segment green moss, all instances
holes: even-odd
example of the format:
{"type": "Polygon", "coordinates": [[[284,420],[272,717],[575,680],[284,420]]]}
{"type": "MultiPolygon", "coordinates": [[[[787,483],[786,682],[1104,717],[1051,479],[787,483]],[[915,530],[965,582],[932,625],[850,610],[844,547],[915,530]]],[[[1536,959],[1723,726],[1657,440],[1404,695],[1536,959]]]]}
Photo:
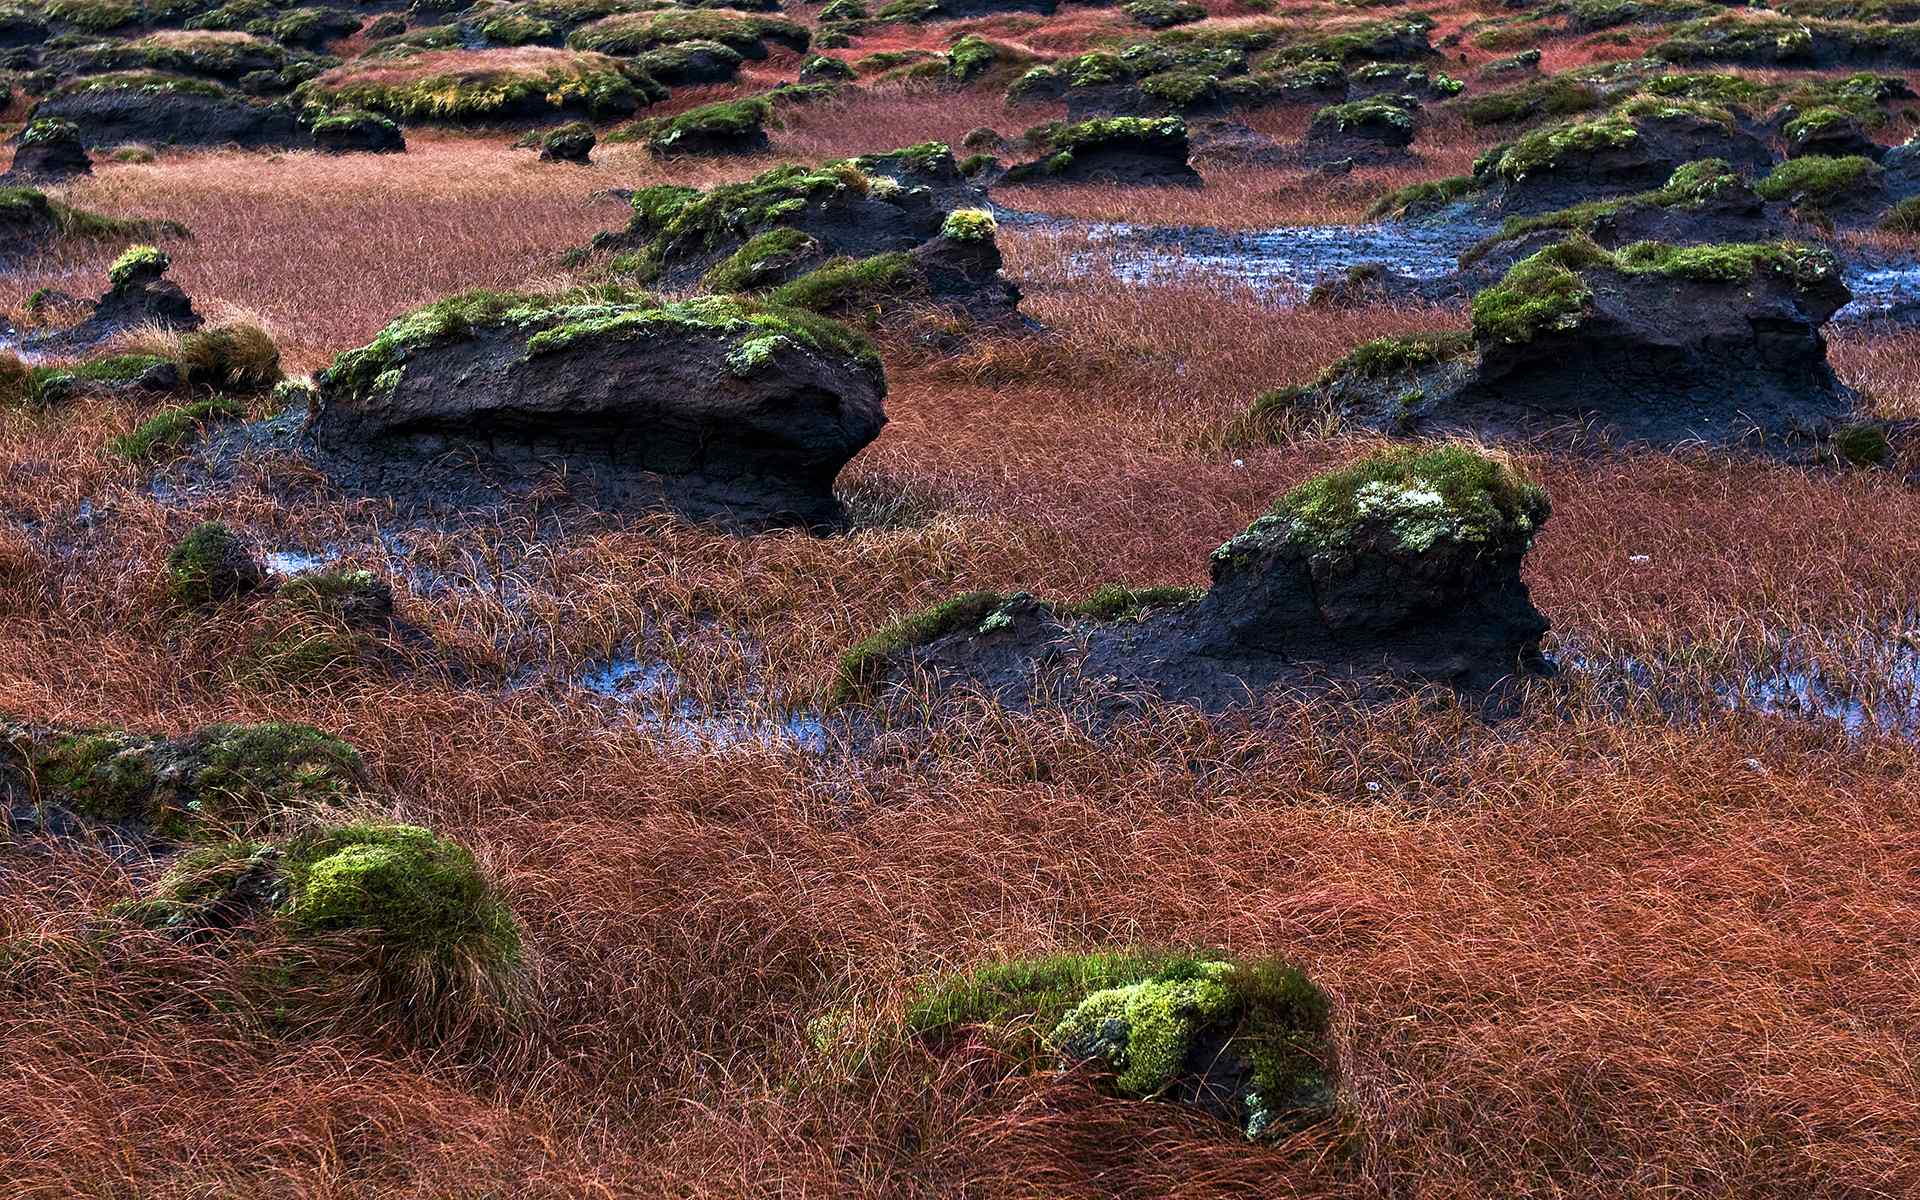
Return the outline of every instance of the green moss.
{"type": "Polygon", "coordinates": [[[1829,441],[1830,450],[1840,462],[1857,467],[1877,466],[1885,464],[1892,456],[1892,447],[1884,429],[1877,425],[1867,424],[1853,424],[1835,430],[1829,441]]]}
{"type": "Polygon", "coordinates": [[[665,97],[665,89],[634,65],[604,55],[525,50],[518,54],[539,57],[503,58],[501,67],[475,68],[462,58],[459,65],[437,70],[440,59],[429,53],[412,60],[413,74],[395,74],[391,64],[374,61],[363,71],[349,66],[304,84],[294,92],[296,100],[329,111],[359,109],[415,121],[458,121],[492,119],[530,112],[582,111],[593,117],[620,116],[665,97]]]}
{"type": "Polygon", "coordinates": [[[1055,607],[1063,615],[1108,622],[1135,620],[1153,610],[1190,603],[1204,596],[1204,589],[1188,587],[1168,586],[1137,588],[1121,585],[1105,585],[1095,591],[1086,599],[1071,605],[1055,607]]]}
{"type": "Polygon", "coordinates": [[[632,55],[670,45],[698,40],[717,42],[754,57],[763,56],[762,43],[773,39],[801,52],[807,49],[811,39],[805,26],[781,18],[720,13],[683,9],[671,9],[660,12],[615,14],[581,28],[568,38],[568,46],[616,55],[632,55]]]}
{"type": "MultiPolygon", "coordinates": [[[[1322,474],[1288,492],[1243,538],[1279,531],[1291,542],[1321,553],[1347,547],[1361,529],[1376,524],[1405,551],[1424,552],[1443,542],[1465,546],[1530,539],[1550,513],[1546,493],[1507,463],[1461,445],[1446,445],[1433,448],[1397,447],[1384,450],[1343,469],[1322,474]]],[[[1216,550],[1216,557],[1235,553],[1238,538],[1216,550]]]]}
{"type": "Polygon", "coordinates": [[[244,102],[245,97],[211,81],[155,72],[126,71],[84,76],[64,81],[51,92],[51,96],[60,97],[110,91],[121,92],[137,92],[154,97],[180,95],[187,95],[244,102]]]}
{"type": "Polygon", "coordinates": [[[1584,79],[1567,75],[1556,75],[1472,98],[1462,102],[1459,110],[1469,123],[1478,126],[1513,124],[1545,116],[1564,117],[1598,108],[1603,103],[1600,90],[1584,79]]]}
{"type": "Polygon", "coordinates": [[[167,253],[151,245],[135,245],[124,252],[109,268],[108,274],[111,284],[117,289],[124,288],[144,279],[156,278],[164,274],[171,266],[171,258],[167,253]]]}
{"type": "Polygon", "coordinates": [[[1249,1138],[1262,1138],[1289,1124],[1323,1116],[1331,1104],[1330,1002],[1298,969],[1277,960],[1234,961],[1216,955],[1140,950],[1115,953],[1067,954],[994,964],[937,980],[924,989],[905,1017],[907,1029],[935,1041],[963,1029],[974,1029],[1007,1050],[1032,1055],[1054,1050],[1067,1062],[1098,1061],[1112,1072],[1114,1091],[1131,1098],[1153,1098],[1190,1070],[1189,1058],[1202,1036],[1215,1054],[1244,1056],[1252,1076],[1241,1127],[1249,1138]]]}
{"type": "Polygon", "coordinates": [[[347,1013],[399,1017],[413,1027],[436,1032],[459,1031],[513,1002],[525,956],[519,923],[468,850],[419,826],[367,822],[326,827],[281,843],[246,841],[199,848],[183,856],[136,902],[120,910],[129,920],[189,937],[236,930],[267,942],[255,976],[271,1009],[284,1016],[291,1004],[323,1004],[347,1013]]]}
{"type": "Polygon", "coordinates": [[[1170,1085],[1179,1074],[1197,1033],[1225,1019],[1234,1002],[1224,982],[1233,968],[1225,961],[1203,961],[1172,966],[1148,980],[1097,991],[1084,998],[1058,1022],[1051,1039],[1081,1059],[1096,1058],[1114,1072],[1116,1091],[1137,1100],[1153,1097],[1170,1085]]]}
{"type": "Polygon", "coordinates": [[[1332,125],[1344,133],[1368,129],[1388,129],[1411,134],[1414,127],[1413,115],[1403,106],[1382,99],[1365,99],[1321,108],[1314,116],[1314,125],[1332,125]]]}
{"type": "Polygon", "coordinates": [[[149,463],[178,452],[206,425],[212,421],[240,419],[246,415],[245,407],[237,401],[220,395],[166,409],[144,421],[132,431],[115,439],[108,448],[114,455],[138,463],[149,463]]]}
{"type": "Polygon", "coordinates": [[[1543,332],[1575,329],[1582,318],[1592,294],[1565,255],[1556,253],[1563,247],[1554,247],[1514,264],[1500,283],[1479,293],[1470,303],[1474,334],[1479,341],[1515,344],[1530,342],[1543,332]]]}
{"type": "Polygon", "coordinates": [[[58,118],[39,118],[30,122],[15,140],[19,146],[31,146],[59,142],[80,140],[80,127],[72,121],[58,118]]]}
{"type": "Polygon", "coordinates": [[[1507,219],[1495,234],[1470,248],[1460,256],[1462,266],[1471,266],[1503,243],[1542,230],[1565,230],[1581,234],[1589,233],[1602,221],[1632,206],[1649,205],[1670,208],[1690,208],[1745,191],[1750,185],[1723,159],[1698,160],[1678,167],[1663,187],[1635,195],[1587,202],[1561,210],[1507,219]]]}
{"type": "Polygon", "coordinates": [[[293,844],[285,862],[292,890],[284,915],[294,929],[313,935],[365,930],[376,933],[387,968],[403,975],[420,971],[442,979],[478,967],[489,974],[509,972],[518,967],[523,953],[517,921],[492,890],[469,851],[416,825],[356,824],[326,831],[293,844]]]}
{"type": "Polygon", "coordinates": [[[107,385],[124,384],[140,378],[153,368],[168,361],[158,356],[143,354],[128,354],[111,356],[63,366],[37,366],[28,369],[28,381],[25,399],[37,403],[56,397],[75,385],[98,384],[107,385]]]}
{"type": "Polygon", "coordinates": [[[1072,152],[1120,142],[1147,142],[1173,138],[1185,139],[1187,132],[1185,122],[1177,117],[1142,118],[1138,117],[1109,117],[1047,127],[1043,136],[1046,146],[1055,152],[1072,152]]]}
{"type": "Polygon", "coordinates": [[[215,724],[200,731],[193,739],[197,757],[191,777],[192,789],[198,796],[227,810],[260,809],[264,803],[282,809],[330,805],[362,789],[367,778],[364,763],[353,745],[309,725],[287,722],[256,724],[215,724]]]}
{"type": "Polygon", "coordinates": [[[88,32],[104,32],[136,23],[140,19],[141,7],[135,0],[48,0],[44,7],[45,14],[49,19],[69,23],[88,32]]]}
{"type": "Polygon", "coordinates": [[[972,34],[963,37],[952,45],[947,53],[947,74],[959,82],[969,81],[991,70],[1000,59],[1000,50],[994,43],[972,34]]]}
{"type": "Polygon", "coordinates": [[[1162,29],[1205,20],[1208,14],[1203,7],[1188,0],[1132,0],[1121,7],[1122,11],[1136,23],[1151,29],[1162,29]]]}
{"type": "Polygon", "coordinates": [[[648,124],[648,146],[659,151],[671,151],[691,139],[744,140],[761,133],[772,114],[772,106],[764,98],[752,98],[718,102],[689,109],[672,117],[648,124]]]}
{"type": "Polygon", "coordinates": [[[216,724],[179,739],[112,730],[30,731],[13,739],[41,789],[83,817],[118,823],[137,822],[167,836],[228,835],[233,828],[294,810],[333,805],[363,789],[366,775],[358,754],[343,741],[303,725],[276,723],[261,725],[216,724]]]}
{"type": "Polygon", "coordinates": [[[853,162],[836,162],[814,170],[794,164],[774,168],[748,181],[717,187],[705,192],[668,184],[638,191],[633,200],[634,213],[626,232],[629,237],[646,239],[646,246],[628,266],[643,283],[656,277],[665,262],[710,250],[737,238],[762,232],[840,196],[866,196],[873,181],[853,162]]]}
{"type": "Polygon", "coordinates": [[[1472,352],[1472,335],[1454,332],[1444,332],[1381,337],[1361,344],[1322,375],[1322,382],[1345,376],[1379,379],[1412,372],[1428,366],[1469,356],[1472,352]]]}
{"type": "Polygon", "coordinates": [[[309,125],[309,131],[316,135],[335,133],[359,135],[371,130],[397,135],[400,131],[399,126],[385,116],[360,110],[347,110],[338,112],[325,113],[314,118],[309,125]]]}
{"type": "Polygon", "coordinates": [[[818,241],[798,230],[783,228],[760,233],[751,238],[738,250],[708,272],[701,282],[702,289],[716,293],[743,293],[756,291],[772,283],[794,262],[818,250],[818,241]]]}
{"type": "Polygon", "coordinates": [[[860,259],[837,258],[775,290],[769,297],[773,303],[814,312],[843,312],[881,303],[888,299],[918,289],[921,281],[909,255],[903,252],[891,252],[860,259]]]}
{"type": "Polygon", "coordinates": [[[1423,181],[1397,189],[1384,195],[1370,207],[1369,217],[1376,218],[1405,216],[1409,211],[1443,207],[1472,193],[1479,187],[1475,176],[1468,175],[1423,181]]]}
{"type": "Polygon", "coordinates": [[[907,649],[928,643],[961,628],[977,626],[1004,603],[1008,597],[998,593],[978,591],[962,594],[894,622],[859,642],[842,656],[837,680],[830,703],[837,705],[852,701],[868,693],[879,680],[889,658],[907,649]]]}
{"type": "Polygon", "coordinates": [[[664,46],[635,56],[635,63],[643,71],[670,82],[693,69],[697,62],[718,62],[736,70],[745,60],[737,50],[716,41],[697,40],[664,46]]]}
{"type": "Polygon", "coordinates": [[[367,346],[341,354],[322,376],[325,385],[356,395],[372,395],[396,388],[412,352],[466,336],[481,327],[505,326],[524,338],[527,357],[558,353],[583,340],[703,334],[760,341],[764,353],[767,337],[779,337],[817,352],[871,364],[878,363],[877,351],[866,338],[845,326],[810,312],[728,296],[705,296],[670,302],[642,293],[615,288],[596,293],[537,295],[474,291],[450,297],[394,321],[367,346]]]}
{"type": "Polygon", "coordinates": [[[942,224],[941,235],[954,241],[971,242],[993,241],[997,231],[997,223],[991,213],[982,209],[957,209],[948,213],[942,224]]]}
{"type": "Polygon", "coordinates": [[[1499,158],[1495,170],[1498,176],[1509,181],[1519,181],[1539,172],[1552,170],[1570,157],[1589,155],[1608,149],[1624,147],[1634,142],[1640,136],[1630,120],[1622,113],[1612,113],[1599,119],[1532,131],[1514,142],[1499,158]]]}
{"type": "Polygon", "coordinates": [[[1821,201],[1870,186],[1882,173],[1882,168],[1871,160],[1857,156],[1834,158],[1819,156],[1805,156],[1780,162],[1766,177],[1755,184],[1755,191],[1767,200],[1821,201]]]}
{"type": "Polygon", "coordinates": [[[263,576],[245,543],[224,523],[209,520],[191,530],[170,553],[166,561],[166,589],[169,599],[180,605],[197,608],[207,607],[256,589],[263,581],[263,576]]]}
{"type": "Polygon", "coordinates": [[[1900,234],[1911,235],[1920,234],[1920,197],[1911,197],[1893,205],[1881,219],[1878,227],[1883,231],[1900,234]]]}

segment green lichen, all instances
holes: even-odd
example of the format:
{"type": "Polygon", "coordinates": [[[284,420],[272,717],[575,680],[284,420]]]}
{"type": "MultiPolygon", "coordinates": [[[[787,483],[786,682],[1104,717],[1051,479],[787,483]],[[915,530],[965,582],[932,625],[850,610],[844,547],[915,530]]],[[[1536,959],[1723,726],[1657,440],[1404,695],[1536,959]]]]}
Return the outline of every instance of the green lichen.
{"type": "Polygon", "coordinates": [[[867,694],[883,675],[889,658],[907,649],[926,644],[961,628],[976,627],[1008,599],[997,592],[977,591],[961,594],[899,620],[865,638],[843,654],[830,703],[838,706],[867,694]]]}
{"type": "Polygon", "coordinates": [[[1462,546],[1528,542],[1550,513],[1546,493],[1504,461],[1457,444],[1431,448],[1397,447],[1384,450],[1343,469],[1322,474],[1288,492],[1265,517],[1215,552],[1216,561],[1244,551],[1247,539],[1260,540],[1275,534],[1315,553],[1338,553],[1351,546],[1364,530],[1378,529],[1402,550],[1422,554],[1442,544],[1462,546]]]}
{"type": "Polygon", "coordinates": [[[1514,265],[1500,283],[1475,296],[1470,306],[1475,337],[1483,343],[1524,344],[1545,332],[1572,330],[1580,322],[1593,295],[1565,254],[1554,253],[1560,246],[1529,257],[1514,265]]]}

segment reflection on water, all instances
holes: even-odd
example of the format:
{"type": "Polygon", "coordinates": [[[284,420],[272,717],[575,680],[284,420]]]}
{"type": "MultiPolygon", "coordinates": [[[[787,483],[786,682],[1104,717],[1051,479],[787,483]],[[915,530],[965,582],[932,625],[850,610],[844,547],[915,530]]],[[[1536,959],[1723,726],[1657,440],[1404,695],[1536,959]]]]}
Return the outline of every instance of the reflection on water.
{"type": "Polygon", "coordinates": [[[571,683],[616,703],[639,727],[659,730],[673,740],[705,749],[722,749],[738,746],[774,748],[788,746],[819,755],[827,750],[827,729],[817,713],[805,712],[771,717],[757,713],[708,711],[688,700],[672,700],[680,685],[678,674],[664,661],[645,661],[627,652],[593,664],[573,676],[571,683]]]}

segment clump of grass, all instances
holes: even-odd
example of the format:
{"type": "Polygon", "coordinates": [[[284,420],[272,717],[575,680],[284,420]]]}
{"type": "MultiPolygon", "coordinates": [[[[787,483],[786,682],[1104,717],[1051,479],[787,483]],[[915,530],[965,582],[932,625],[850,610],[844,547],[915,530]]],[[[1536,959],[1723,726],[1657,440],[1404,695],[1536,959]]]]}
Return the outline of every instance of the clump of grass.
{"type": "Polygon", "coordinates": [[[166,595],[173,603],[189,608],[207,608],[260,589],[267,582],[264,571],[245,542],[228,525],[214,520],[197,525],[170,552],[166,561],[166,595]]]}
{"type": "Polygon", "coordinates": [[[283,378],[278,347],[271,336],[257,326],[246,322],[228,322],[210,328],[187,332],[181,337],[176,360],[184,384],[220,389],[253,392],[269,389],[283,378]]]}

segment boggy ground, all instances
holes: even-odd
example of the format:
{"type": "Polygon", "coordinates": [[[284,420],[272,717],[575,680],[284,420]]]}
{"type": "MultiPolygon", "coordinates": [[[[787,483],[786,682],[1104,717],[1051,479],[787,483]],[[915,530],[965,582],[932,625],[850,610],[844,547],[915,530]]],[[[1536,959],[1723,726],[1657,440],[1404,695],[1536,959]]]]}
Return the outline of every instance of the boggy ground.
{"type": "MultiPolygon", "coordinates": [[[[536,976],[529,1018],[492,1042],[436,1053],[339,1033],[289,1037],[232,1021],[203,962],[156,939],[135,973],[16,971],[0,1022],[0,1176],[18,1196],[1580,1196],[1911,1196],[1920,1147],[1920,993],[1911,932],[1920,920],[1920,749],[1903,733],[1726,707],[1728,690],[1790,662],[1817,669],[1835,694],[1905,708],[1891,674],[1920,595],[1920,501],[1897,469],[1846,472],[1677,454],[1522,459],[1555,499],[1526,576],[1569,671],[1493,725],[1436,696],[1362,709],[1283,696],[1222,722],[1165,709],[1096,737],[1053,718],[980,710],[882,733],[861,755],[688,740],[563,679],[619,653],[668,662],[691,710],[765,717],[822,703],[843,649],[889,618],[969,588],[1081,596],[1103,583],[1200,584],[1207,553],[1294,483],[1369,446],[1309,432],[1280,447],[1228,448],[1221,436],[1257,389],[1306,380],[1363,339],[1464,321],[1457,311],[1284,308],[1224,287],[1130,288],[1084,266],[1080,244],[1005,231],[1009,268],[1054,340],[986,342],[953,356],[889,347],[889,426],[839,482],[861,524],[843,537],[735,536],[662,518],[536,530],[537,513],[441,535],[404,527],[375,503],[285,498],[288,477],[161,501],[104,446],[146,414],[126,400],[0,412],[0,709],[23,718],[183,731],[219,719],[303,720],[350,737],[398,814],[474,846],[527,927],[536,976]],[[1341,1116],[1269,1147],[1243,1144],[1206,1119],[995,1059],[892,1045],[856,1080],[808,1050],[807,1023],[836,1006],[880,1029],[919,980],[1004,955],[1142,941],[1278,954],[1304,965],[1335,999],[1341,1116]],[[289,679],[243,668],[259,615],[243,605],[186,621],[158,602],[166,549],[204,517],[222,517],[267,549],[337,548],[394,580],[402,614],[469,665],[461,673],[339,665],[289,679]],[[178,981],[160,1005],[136,991],[154,976],[178,981]]],[[[538,166],[499,140],[412,132],[404,159],[197,154],[100,169],[64,194],[103,211],[187,220],[173,275],[211,312],[249,312],[276,333],[291,369],[314,370],[400,312],[460,287],[563,283],[556,255],[623,217],[602,188],[745,174],[768,161],[660,168],[635,149],[604,148],[593,171],[538,166]]],[[[0,850],[0,939],[47,947],[86,935],[76,915],[129,894],[129,869],[100,849],[28,840],[0,850]]],[[[1279,182],[1220,170],[1194,195],[1076,189],[1085,214],[1229,224],[1232,197],[1269,205],[1243,223],[1356,214],[1385,182],[1279,182]]],[[[892,97],[797,114],[775,148],[802,157],[882,149],[983,124],[962,102],[892,97]]],[[[1888,417],[1920,416],[1915,335],[1848,331],[1835,339],[1835,366],[1888,417]]],[[[97,292],[110,252],[47,260],[3,281],[9,304],[44,283],[97,292]]]]}

